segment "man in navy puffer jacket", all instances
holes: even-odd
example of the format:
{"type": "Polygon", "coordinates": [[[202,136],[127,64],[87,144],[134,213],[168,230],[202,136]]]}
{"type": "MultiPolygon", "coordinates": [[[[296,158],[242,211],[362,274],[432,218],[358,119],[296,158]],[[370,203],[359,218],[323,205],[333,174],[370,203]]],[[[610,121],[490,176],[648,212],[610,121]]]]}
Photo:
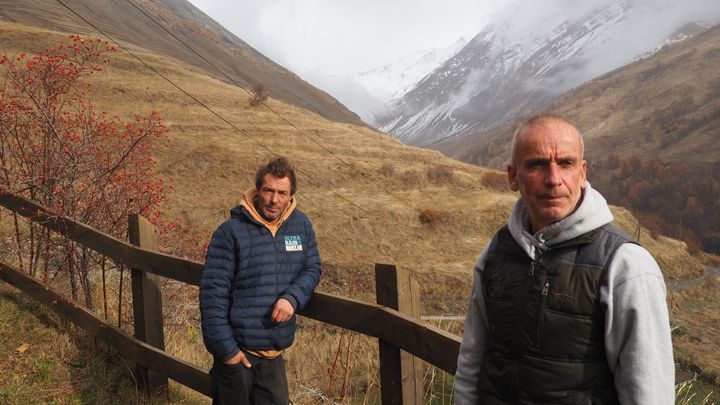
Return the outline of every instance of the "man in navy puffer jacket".
{"type": "Polygon", "coordinates": [[[308,302],[320,278],[321,264],[314,232],[311,223],[305,214],[298,210],[295,198],[296,180],[294,170],[286,158],[279,156],[257,171],[254,188],[246,192],[240,205],[231,210],[231,217],[214,232],[208,249],[200,286],[200,306],[204,343],[215,360],[211,369],[213,404],[285,404],[289,403],[287,382],[282,354],[293,342],[296,325],[296,313],[308,302]]]}

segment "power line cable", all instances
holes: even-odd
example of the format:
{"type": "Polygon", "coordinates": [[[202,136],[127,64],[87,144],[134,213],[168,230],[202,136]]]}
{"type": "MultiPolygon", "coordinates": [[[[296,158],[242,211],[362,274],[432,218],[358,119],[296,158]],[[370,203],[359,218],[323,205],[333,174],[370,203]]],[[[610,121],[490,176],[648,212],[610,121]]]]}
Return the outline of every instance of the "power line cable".
{"type": "MultiPolygon", "coordinates": [[[[268,105],[263,101],[259,99],[259,103],[263,105],[267,110],[274,114],[297,131],[324,150],[324,151],[352,169],[355,170],[372,183],[383,189],[388,194],[405,204],[419,211],[418,207],[395,194],[382,184],[377,182],[364,172],[359,170],[351,163],[343,159],[316,140],[277,111],[268,105]]],[[[231,82],[251,96],[253,95],[250,91],[245,88],[235,80],[199,53],[187,43],[177,36],[144,10],[130,0],[125,1],[132,6],[180,43],[231,82]]]]}
{"type": "MultiPolygon", "coordinates": [[[[216,112],[210,107],[185,90],[130,51],[109,35],[86,19],[79,14],[61,0],[55,0],[91,27],[106,37],[124,51],[134,58],[148,69],[162,78],[195,102],[250,140],[258,146],[274,156],[279,156],[273,151],[268,147],[256,140],[232,123],[216,112]]],[[[331,189],[327,189],[332,193],[348,203],[363,211],[367,211],[366,209],[335,191],[331,189]]],[[[296,166],[297,171],[319,184],[324,185],[313,176],[296,166]]]]}

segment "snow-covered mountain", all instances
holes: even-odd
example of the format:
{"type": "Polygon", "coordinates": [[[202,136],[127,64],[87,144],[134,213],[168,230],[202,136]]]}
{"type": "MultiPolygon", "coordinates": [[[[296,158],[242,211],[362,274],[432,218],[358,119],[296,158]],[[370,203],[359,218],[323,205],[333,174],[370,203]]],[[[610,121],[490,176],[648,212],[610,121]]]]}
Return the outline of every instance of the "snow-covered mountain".
{"type": "Polygon", "coordinates": [[[381,67],[357,73],[351,78],[356,82],[361,85],[382,102],[388,104],[401,97],[417,84],[420,80],[458,52],[469,42],[461,37],[449,46],[442,48],[436,48],[429,50],[419,50],[399,58],[381,67]]]}
{"type": "MultiPolygon", "coordinates": [[[[460,51],[424,78],[401,98],[394,102],[390,111],[375,120],[379,128],[410,144],[428,146],[447,138],[494,127],[528,112],[543,102],[588,80],[628,63],[671,38],[675,31],[694,18],[689,15],[683,20],[683,8],[691,5],[672,6],[672,2],[662,1],[664,8],[656,9],[658,1],[642,0],[610,0],[579,2],[568,0],[537,0],[532,2],[514,2],[493,18],[491,23],[460,51]],[[671,13],[680,14],[669,20],[671,13]]],[[[719,16],[705,16],[714,21],[719,16]]]]}
{"type": "Polygon", "coordinates": [[[663,42],[654,48],[647,51],[641,54],[633,60],[633,62],[650,57],[659,51],[664,47],[675,43],[684,41],[712,27],[702,22],[694,21],[684,25],[676,30],[674,33],[663,42]]]}

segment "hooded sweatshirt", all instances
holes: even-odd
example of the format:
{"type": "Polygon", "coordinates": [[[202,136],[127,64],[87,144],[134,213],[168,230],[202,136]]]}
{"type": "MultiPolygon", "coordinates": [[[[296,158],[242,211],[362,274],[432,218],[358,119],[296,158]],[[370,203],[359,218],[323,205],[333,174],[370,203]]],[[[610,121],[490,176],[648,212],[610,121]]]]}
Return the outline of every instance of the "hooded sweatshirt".
{"type": "MultiPolygon", "coordinates": [[[[612,374],[621,404],[674,404],[674,365],[667,307],[665,299],[666,289],[662,274],[653,257],[641,246],[627,242],[617,250],[607,270],[607,275],[599,290],[599,298],[606,311],[604,339],[607,362],[612,374]]],[[[527,207],[520,198],[514,206],[507,224],[511,234],[531,260],[537,259],[544,249],[575,238],[611,222],[613,217],[604,198],[587,183],[580,206],[571,215],[532,234],[527,207]]],[[[455,404],[460,405],[478,404],[477,385],[484,355],[489,348],[489,328],[481,278],[489,246],[485,247],[474,268],[474,282],[466,319],[463,339],[460,349],[455,380],[455,404]]]]}
{"type": "Polygon", "coordinates": [[[256,201],[259,197],[258,192],[255,188],[251,188],[246,191],[240,204],[240,206],[245,207],[248,212],[254,220],[266,227],[271,233],[274,238],[275,235],[280,227],[290,216],[297,206],[297,202],[294,196],[291,196],[288,204],[285,209],[277,219],[271,222],[266,220],[257,210],[256,205],[256,201]]]}

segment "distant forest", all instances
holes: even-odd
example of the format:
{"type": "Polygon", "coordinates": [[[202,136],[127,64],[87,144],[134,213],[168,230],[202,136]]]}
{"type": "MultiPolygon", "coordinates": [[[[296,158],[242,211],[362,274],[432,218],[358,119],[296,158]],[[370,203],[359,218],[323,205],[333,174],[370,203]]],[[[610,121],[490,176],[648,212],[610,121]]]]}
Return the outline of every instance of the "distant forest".
{"type": "Polygon", "coordinates": [[[696,253],[702,250],[720,255],[720,180],[720,162],[704,167],[675,164],[665,164],[653,159],[643,161],[635,154],[624,160],[612,153],[605,160],[589,161],[589,177],[594,188],[598,190],[607,198],[609,203],[630,208],[635,216],[640,220],[642,226],[654,232],[685,241],[691,253],[696,253]]]}

